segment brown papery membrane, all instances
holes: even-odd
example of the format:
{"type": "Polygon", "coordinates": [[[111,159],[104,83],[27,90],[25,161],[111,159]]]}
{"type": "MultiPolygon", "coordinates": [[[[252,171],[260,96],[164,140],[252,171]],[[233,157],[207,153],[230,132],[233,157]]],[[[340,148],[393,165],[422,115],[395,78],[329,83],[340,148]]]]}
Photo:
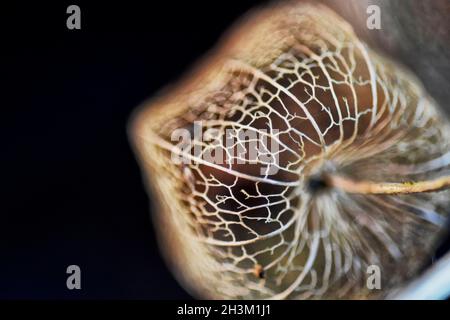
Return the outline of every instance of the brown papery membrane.
{"type": "Polygon", "coordinates": [[[178,84],[165,90],[156,98],[143,105],[133,118],[130,133],[149,190],[154,197],[157,208],[154,219],[162,250],[177,277],[190,292],[201,298],[267,299],[365,299],[382,298],[414,277],[426,259],[445,222],[450,201],[449,190],[432,184],[449,174],[450,126],[435,103],[412,74],[399,65],[375,52],[357,38],[349,24],[325,6],[292,2],[252,12],[236,25],[213,52],[178,84]],[[369,192],[381,186],[416,186],[419,181],[429,188],[415,192],[369,192]],[[375,266],[381,273],[381,289],[368,286],[368,271],[375,266]]]}

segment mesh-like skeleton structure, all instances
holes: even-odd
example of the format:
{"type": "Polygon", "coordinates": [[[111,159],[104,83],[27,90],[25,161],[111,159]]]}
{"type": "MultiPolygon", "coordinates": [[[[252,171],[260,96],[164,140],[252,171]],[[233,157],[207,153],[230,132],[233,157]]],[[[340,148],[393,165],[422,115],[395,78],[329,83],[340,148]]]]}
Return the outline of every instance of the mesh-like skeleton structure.
{"type": "Polygon", "coordinates": [[[292,299],[343,298],[381,298],[415,275],[429,255],[432,245],[444,223],[450,200],[448,191],[408,195],[366,195],[348,194],[339,190],[312,191],[307,184],[311,177],[325,171],[342,173],[353,178],[384,182],[403,182],[435,177],[448,172],[449,125],[415,78],[400,66],[375,53],[357,38],[348,24],[324,6],[288,4],[247,16],[220,48],[178,86],[145,106],[135,119],[133,137],[149,185],[158,202],[155,221],[163,251],[180,280],[198,296],[212,298],[288,298],[292,299]],[[201,151],[197,153],[182,151],[170,137],[180,127],[192,132],[196,121],[201,121],[203,130],[214,129],[219,138],[215,143],[193,136],[190,142],[201,151]],[[382,290],[371,290],[366,286],[368,268],[371,264],[380,267],[382,290]],[[240,136],[241,132],[254,132],[260,144],[257,160],[246,158],[254,135],[240,136]],[[190,162],[180,164],[172,161],[173,154],[183,155],[190,162]],[[206,154],[219,155],[222,164],[205,161],[206,154]],[[232,137],[235,144],[224,143],[232,137]],[[274,154],[272,143],[279,146],[274,154]]]}

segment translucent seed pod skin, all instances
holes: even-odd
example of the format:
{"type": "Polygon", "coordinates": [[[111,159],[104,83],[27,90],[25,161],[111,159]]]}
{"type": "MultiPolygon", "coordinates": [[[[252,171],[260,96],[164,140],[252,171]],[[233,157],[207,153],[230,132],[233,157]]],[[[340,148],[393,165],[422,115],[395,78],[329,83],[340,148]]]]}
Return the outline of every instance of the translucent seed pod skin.
{"type": "Polygon", "coordinates": [[[223,38],[218,46],[178,83],[163,90],[158,96],[143,104],[134,114],[129,132],[155,211],[153,217],[162,253],[179,281],[196,297],[218,299],[377,299],[385,297],[415,277],[427,259],[444,226],[450,205],[450,192],[446,190],[412,194],[355,194],[336,189],[313,192],[308,182],[313,177],[330,172],[357,180],[406,183],[439,177],[449,173],[450,127],[445,116],[414,75],[399,64],[372,50],[356,36],[349,24],[325,6],[294,1],[268,7],[248,14],[223,38]],[[259,163],[243,162],[225,144],[227,130],[251,130],[279,144],[276,162],[259,163]],[[191,143],[203,153],[218,149],[223,151],[223,163],[214,165],[194,154],[188,163],[174,163],[173,154],[181,151],[173,140],[173,132],[181,128],[193,133],[195,122],[201,122],[203,129],[216,129],[220,137],[218,146],[192,137],[191,143]],[[381,289],[374,289],[367,286],[369,266],[378,266],[381,273],[381,289]],[[260,169],[265,166],[278,169],[272,175],[260,169]]]}

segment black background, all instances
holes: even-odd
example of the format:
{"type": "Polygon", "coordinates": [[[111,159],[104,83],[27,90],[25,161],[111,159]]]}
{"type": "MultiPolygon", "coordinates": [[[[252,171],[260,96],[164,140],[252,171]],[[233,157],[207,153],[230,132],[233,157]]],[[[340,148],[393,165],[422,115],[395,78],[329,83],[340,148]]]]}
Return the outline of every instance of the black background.
{"type": "Polygon", "coordinates": [[[41,2],[33,4],[24,2],[1,7],[0,68],[1,79],[1,127],[0,176],[2,188],[0,206],[0,298],[105,298],[148,299],[189,298],[167,269],[159,253],[150,218],[150,205],[142,184],[139,169],[129,145],[126,128],[132,110],[167,84],[175,80],[216,43],[222,32],[257,1],[221,2],[143,2],[94,3],[85,1],[59,2],[54,4],[41,2]],[[82,290],[67,290],[66,285],[66,267],[72,264],[81,266],[82,290]],[[75,3],[81,7],[81,30],[67,30],[66,25],[66,7],[75,3]]]}

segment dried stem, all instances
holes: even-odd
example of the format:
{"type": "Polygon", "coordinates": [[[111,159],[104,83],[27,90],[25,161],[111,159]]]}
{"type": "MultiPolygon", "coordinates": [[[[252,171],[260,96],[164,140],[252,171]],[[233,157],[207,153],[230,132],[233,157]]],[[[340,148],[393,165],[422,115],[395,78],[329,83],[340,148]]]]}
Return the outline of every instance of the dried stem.
{"type": "Polygon", "coordinates": [[[323,177],[327,186],[342,190],[349,193],[366,194],[407,194],[428,192],[432,192],[450,188],[450,176],[445,176],[430,180],[413,182],[396,183],[364,181],[358,181],[345,177],[337,175],[332,175],[328,174],[323,177]]]}

